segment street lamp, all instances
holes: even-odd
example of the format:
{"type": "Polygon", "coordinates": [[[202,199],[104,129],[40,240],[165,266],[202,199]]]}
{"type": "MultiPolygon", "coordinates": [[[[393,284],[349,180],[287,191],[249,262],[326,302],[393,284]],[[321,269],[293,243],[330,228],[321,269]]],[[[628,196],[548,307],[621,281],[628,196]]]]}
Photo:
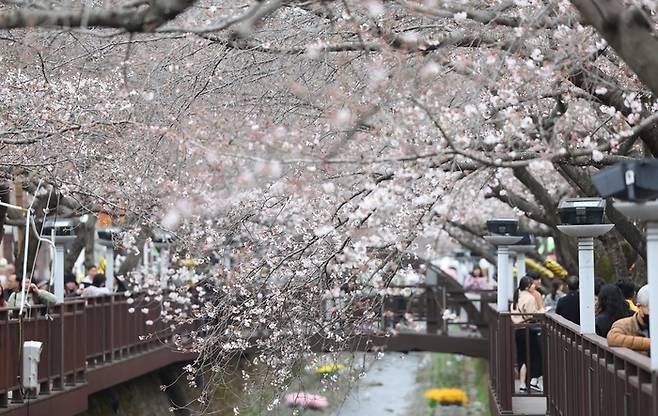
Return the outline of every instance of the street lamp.
{"type": "Polygon", "coordinates": [[[511,268],[509,264],[510,245],[518,243],[524,237],[515,235],[518,228],[518,219],[492,219],[487,222],[487,229],[492,234],[484,237],[490,243],[498,247],[497,260],[497,271],[498,275],[497,294],[497,311],[504,312],[509,310],[509,295],[510,291],[507,285],[512,285],[511,278],[511,268]]]}
{"type": "MultiPolygon", "coordinates": [[[[536,248],[536,240],[534,235],[529,233],[522,233],[518,234],[523,238],[518,242],[510,247],[511,251],[517,254],[516,255],[517,280],[526,275],[526,266],[525,261],[526,257],[526,253],[533,252],[536,248]]],[[[513,283],[512,288],[512,297],[515,288],[513,283]]],[[[513,275],[511,280],[514,282],[513,275]]]]}
{"type": "MultiPolygon", "coordinates": [[[[646,235],[647,243],[647,272],[651,307],[655,309],[658,305],[658,166],[658,159],[623,162],[605,170],[599,172],[593,176],[593,183],[603,198],[612,196],[627,201],[614,203],[615,208],[628,217],[638,220],[647,221],[646,235]]],[[[651,346],[651,364],[652,370],[658,370],[658,318],[649,322],[649,332],[654,335],[650,338],[651,346]]]]}
{"type": "Polygon", "coordinates": [[[42,230],[42,237],[49,239],[55,244],[55,258],[52,266],[54,269],[54,294],[58,303],[64,302],[64,262],[66,246],[76,239],[76,222],[71,219],[60,219],[56,220],[47,220],[44,224],[42,230]]]}
{"type": "Polygon", "coordinates": [[[113,293],[114,287],[114,248],[115,242],[118,238],[119,234],[123,231],[121,227],[110,227],[108,228],[102,228],[97,230],[99,244],[103,245],[107,251],[107,262],[105,271],[106,279],[106,286],[109,291],[113,293]]]}
{"type": "Polygon", "coordinates": [[[595,334],[595,311],[594,288],[594,238],[602,235],[612,230],[614,224],[604,224],[605,201],[600,198],[568,198],[561,201],[558,207],[558,213],[563,224],[558,226],[558,230],[567,235],[578,239],[579,284],[580,290],[579,298],[580,314],[580,334],[595,334]]]}
{"type": "Polygon", "coordinates": [[[162,232],[156,232],[152,238],[153,244],[158,250],[160,257],[160,286],[162,289],[166,289],[168,285],[169,254],[170,246],[173,239],[173,235],[168,232],[164,231],[162,232]]]}

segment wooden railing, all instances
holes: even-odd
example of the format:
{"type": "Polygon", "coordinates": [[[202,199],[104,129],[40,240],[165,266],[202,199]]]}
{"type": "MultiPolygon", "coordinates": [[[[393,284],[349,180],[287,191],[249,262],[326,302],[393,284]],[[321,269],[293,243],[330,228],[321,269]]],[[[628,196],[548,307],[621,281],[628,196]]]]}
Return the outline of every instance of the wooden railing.
{"type": "MultiPolygon", "coordinates": [[[[485,310],[489,303],[495,302],[496,292],[491,290],[471,291],[449,289],[444,286],[418,285],[398,285],[389,287],[389,289],[403,290],[408,289],[417,292],[411,296],[393,295],[384,296],[382,310],[392,312],[392,322],[397,322],[403,319],[405,313],[411,314],[416,321],[426,321],[427,333],[438,333],[449,336],[450,327],[467,325],[479,329],[486,329],[488,325],[485,310]],[[444,311],[456,313],[457,317],[453,320],[444,319],[444,311]]],[[[384,323],[384,328],[391,324],[384,323]]]]}
{"type": "Polygon", "coordinates": [[[53,390],[62,390],[65,385],[83,381],[85,368],[85,349],[79,340],[86,339],[86,332],[84,302],[72,302],[50,307],[47,315],[45,312],[46,308],[42,306],[31,308],[32,317],[21,321],[12,318],[13,311],[6,309],[0,310],[0,407],[8,407],[10,395],[15,403],[23,400],[21,385],[22,359],[22,340],[40,341],[44,344],[38,368],[39,381],[42,393],[46,394],[53,390]]]}
{"type": "Polygon", "coordinates": [[[24,341],[42,341],[42,350],[38,368],[39,396],[47,395],[86,382],[86,373],[95,367],[105,365],[161,346],[172,334],[158,319],[160,312],[159,302],[148,303],[148,313],[143,313],[140,308],[145,307],[144,296],[139,294],[133,296],[136,311],[129,313],[128,299],[121,294],[76,300],[48,307],[41,305],[32,307],[23,319],[17,319],[18,310],[0,309],[0,410],[16,403],[21,403],[36,392],[21,389],[22,357],[22,346],[24,341]],[[153,325],[146,325],[146,320],[153,320],[153,325]],[[155,336],[144,336],[148,334],[158,334],[155,336]]]}
{"type": "Polygon", "coordinates": [[[560,415],[581,415],[585,416],[608,415],[628,416],[639,415],[658,415],[658,407],[656,401],[658,397],[654,375],[650,369],[650,359],[646,356],[625,348],[610,348],[605,339],[595,335],[579,335],[579,327],[557,315],[547,315],[545,330],[548,348],[546,356],[549,381],[546,386],[547,404],[549,414],[560,415]]]}
{"type": "Polygon", "coordinates": [[[489,312],[490,348],[490,385],[492,405],[496,410],[493,414],[514,414],[514,400],[520,396],[540,398],[545,397],[547,414],[565,416],[584,416],[613,415],[617,416],[658,415],[658,391],[657,374],[651,372],[649,357],[625,348],[610,348],[605,339],[595,335],[580,335],[578,326],[554,314],[547,314],[542,317],[535,316],[535,324],[541,327],[541,345],[543,360],[543,393],[532,392],[531,388],[525,392],[519,391],[517,364],[516,331],[521,331],[528,347],[530,325],[512,323],[513,314],[495,312],[495,305],[490,305],[489,312]]]}

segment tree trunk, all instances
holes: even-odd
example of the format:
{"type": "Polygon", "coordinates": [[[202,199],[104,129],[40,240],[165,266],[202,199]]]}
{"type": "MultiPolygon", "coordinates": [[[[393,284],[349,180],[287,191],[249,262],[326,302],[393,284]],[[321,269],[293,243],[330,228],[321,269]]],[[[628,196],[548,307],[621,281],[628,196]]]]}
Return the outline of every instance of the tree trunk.
{"type": "Polygon", "coordinates": [[[124,262],[121,265],[117,274],[119,276],[125,276],[129,272],[136,269],[138,267],[139,263],[143,256],[143,247],[145,242],[151,235],[151,231],[150,227],[143,226],[140,233],[137,238],[135,244],[139,249],[139,253],[135,253],[133,250],[129,251],[124,262]]]}
{"type": "MultiPolygon", "coordinates": [[[[10,194],[11,184],[9,181],[0,182],[0,201],[4,203],[10,203],[10,194]]],[[[4,227],[6,220],[8,208],[0,205],[0,243],[4,236],[4,227]]]]}
{"type": "Polygon", "coordinates": [[[95,255],[95,237],[97,217],[93,215],[89,214],[87,222],[82,226],[80,231],[85,234],[85,261],[84,259],[85,268],[88,268],[92,266],[97,266],[95,255]]]}
{"type": "Polygon", "coordinates": [[[92,215],[88,215],[88,219],[86,223],[81,223],[76,238],[70,247],[65,257],[65,272],[69,272],[71,271],[83,248],[85,249],[85,258],[84,262],[85,268],[96,265],[94,256],[95,234],[96,217],[92,215]]]}
{"type": "Polygon", "coordinates": [[[603,245],[611,261],[615,274],[616,278],[629,278],[629,267],[626,255],[623,248],[625,241],[618,231],[614,230],[612,232],[604,236],[603,241],[603,245]]]}

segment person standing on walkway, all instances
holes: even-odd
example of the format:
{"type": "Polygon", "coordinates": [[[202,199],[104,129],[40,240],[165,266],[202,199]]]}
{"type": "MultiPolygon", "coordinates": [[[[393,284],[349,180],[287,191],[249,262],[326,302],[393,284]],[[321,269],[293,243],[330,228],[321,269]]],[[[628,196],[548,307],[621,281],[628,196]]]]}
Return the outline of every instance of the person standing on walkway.
{"type": "Polygon", "coordinates": [[[6,303],[13,292],[13,283],[10,282],[9,279],[10,276],[15,274],[15,266],[12,264],[8,264],[3,267],[2,273],[1,271],[0,276],[1,283],[3,290],[3,301],[6,303]]]}
{"type": "Polygon", "coordinates": [[[606,284],[601,289],[599,293],[598,302],[599,313],[597,314],[595,323],[597,335],[606,338],[614,322],[633,315],[621,291],[618,286],[611,284],[606,284]]]}
{"type": "Polygon", "coordinates": [[[567,294],[563,298],[558,301],[555,311],[555,313],[572,322],[580,326],[580,315],[579,292],[579,282],[578,278],[574,276],[571,276],[566,279],[567,286],[569,290],[567,294]]]}
{"type": "Polygon", "coordinates": [[[95,277],[98,272],[97,269],[96,265],[92,265],[87,268],[87,273],[86,275],[81,282],[80,288],[83,289],[92,286],[94,277],[95,277]]]}
{"type": "Polygon", "coordinates": [[[479,266],[475,266],[472,271],[466,278],[463,286],[465,291],[481,291],[490,289],[487,279],[482,270],[479,266]]]}
{"type": "Polygon", "coordinates": [[[95,297],[109,295],[112,294],[106,286],[106,275],[98,273],[94,276],[93,280],[92,285],[88,287],[83,290],[81,296],[85,298],[95,297]]]}
{"type": "Polygon", "coordinates": [[[38,303],[43,303],[47,305],[56,304],[57,302],[55,295],[45,290],[38,288],[36,284],[32,283],[29,278],[21,279],[19,275],[15,274],[9,277],[12,282],[16,282],[18,286],[15,286],[14,291],[11,295],[7,303],[8,308],[20,308],[23,300],[23,286],[28,287],[25,296],[25,304],[32,307],[38,303]]]}
{"type": "Polygon", "coordinates": [[[540,275],[532,272],[528,274],[532,279],[532,284],[529,291],[534,298],[537,305],[537,309],[545,310],[545,308],[543,296],[541,292],[542,288],[542,280],[540,275]]]}
{"type": "Polygon", "coordinates": [[[633,300],[636,294],[636,286],[631,280],[627,279],[619,279],[615,284],[621,291],[631,311],[634,313],[638,312],[638,309],[633,300]]]}
{"type": "Polygon", "coordinates": [[[519,285],[514,294],[512,310],[513,314],[511,318],[516,327],[515,332],[515,338],[517,350],[517,366],[521,379],[521,384],[527,389],[528,387],[537,390],[542,390],[538,380],[543,376],[541,338],[541,327],[537,324],[533,324],[534,314],[544,313],[544,309],[538,307],[536,299],[532,293],[533,278],[527,275],[519,280],[519,285]],[[521,369],[525,366],[526,370],[525,374],[521,369]]]}
{"type": "Polygon", "coordinates": [[[562,279],[558,278],[554,278],[552,281],[552,287],[551,292],[544,296],[544,305],[546,310],[555,310],[556,307],[559,300],[566,295],[563,290],[564,283],[562,279]]]}

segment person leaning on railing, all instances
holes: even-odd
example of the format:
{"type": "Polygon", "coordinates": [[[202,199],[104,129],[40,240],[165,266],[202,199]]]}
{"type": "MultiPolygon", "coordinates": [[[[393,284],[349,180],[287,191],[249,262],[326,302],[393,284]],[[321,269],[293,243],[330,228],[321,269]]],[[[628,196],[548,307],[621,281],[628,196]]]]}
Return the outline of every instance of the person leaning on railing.
{"type": "Polygon", "coordinates": [[[649,290],[648,285],[644,285],[637,293],[636,304],[638,311],[632,316],[618,320],[613,324],[607,336],[609,346],[614,347],[625,347],[634,350],[644,352],[649,351],[650,347],[649,330],[649,290]]]}
{"type": "Polygon", "coordinates": [[[21,279],[19,275],[15,274],[9,277],[9,281],[15,282],[18,286],[15,286],[14,290],[8,300],[7,305],[10,308],[20,308],[23,298],[23,285],[28,285],[26,296],[26,305],[33,306],[38,303],[44,303],[48,305],[58,303],[55,295],[45,290],[38,288],[36,284],[30,282],[29,278],[21,279]]]}
{"type": "Polygon", "coordinates": [[[6,301],[4,297],[4,289],[2,285],[0,285],[0,308],[5,308],[6,306],[6,301]]]}
{"type": "Polygon", "coordinates": [[[619,287],[613,284],[605,284],[600,290],[598,296],[598,312],[596,316],[595,325],[596,334],[602,337],[606,338],[614,322],[633,315],[619,287]]]}
{"type": "Polygon", "coordinates": [[[111,293],[107,287],[105,287],[106,281],[106,275],[99,273],[94,276],[93,279],[92,285],[85,288],[82,292],[82,297],[85,298],[95,297],[107,295],[110,295],[111,293]]]}

